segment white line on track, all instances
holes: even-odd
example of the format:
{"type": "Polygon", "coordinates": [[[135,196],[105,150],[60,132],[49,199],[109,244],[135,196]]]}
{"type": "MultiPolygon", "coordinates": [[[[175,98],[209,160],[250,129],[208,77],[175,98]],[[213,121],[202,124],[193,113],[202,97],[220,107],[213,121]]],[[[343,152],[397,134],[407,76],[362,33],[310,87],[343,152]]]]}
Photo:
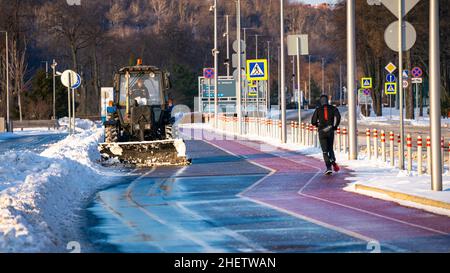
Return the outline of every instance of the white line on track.
{"type": "MultiPolygon", "coordinates": [[[[299,195],[313,199],[321,201],[346,208],[364,213],[374,216],[414,227],[442,235],[448,235],[448,233],[446,232],[427,227],[408,222],[402,220],[387,216],[372,212],[362,209],[340,203],[322,198],[311,195],[304,193],[304,191],[317,177],[321,173],[321,169],[317,167],[307,163],[304,161],[299,161],[289,158],[285,157],[282,155],[275,153],[269,153],[271,154],[292,162],[298,164],[307,166],[318,170],[316,174],[297,192],[299,195]]],[[[254,147],[251,147],[241,142],[242,145],[255,149],[254,147]]],[[[275,145],[274,147],[278,149],[275,145]]],[[[293,153],[295,152],[290,152],[293,153]]]]}

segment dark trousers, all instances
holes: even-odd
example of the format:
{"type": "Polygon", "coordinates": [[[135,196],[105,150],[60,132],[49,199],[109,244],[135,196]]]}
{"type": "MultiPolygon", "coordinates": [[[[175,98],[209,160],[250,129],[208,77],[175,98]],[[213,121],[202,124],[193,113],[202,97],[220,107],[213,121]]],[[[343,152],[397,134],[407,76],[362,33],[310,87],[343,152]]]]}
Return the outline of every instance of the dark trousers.
{"type": "Polygon", "coordinates": [[[332,129],[330,132],[326,133],[319,132],[319,140],[323,154],[324,159],[327,169],[331,168],[332,164],[336,161],[335,155],[333,150],[334,138],[334,132],[332,129]]]}

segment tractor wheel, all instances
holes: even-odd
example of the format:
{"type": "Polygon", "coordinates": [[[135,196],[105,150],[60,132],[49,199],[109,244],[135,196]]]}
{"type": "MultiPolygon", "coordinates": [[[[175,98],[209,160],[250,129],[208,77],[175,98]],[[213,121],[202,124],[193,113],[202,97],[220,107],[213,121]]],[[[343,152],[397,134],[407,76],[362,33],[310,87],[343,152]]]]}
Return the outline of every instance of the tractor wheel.
{"type": "Polygon", "coordinates": [[[106,126],[105,129],[105,142],[108,143],[117,143],[118,141],[118,130],[116,126],[106,126]]]}

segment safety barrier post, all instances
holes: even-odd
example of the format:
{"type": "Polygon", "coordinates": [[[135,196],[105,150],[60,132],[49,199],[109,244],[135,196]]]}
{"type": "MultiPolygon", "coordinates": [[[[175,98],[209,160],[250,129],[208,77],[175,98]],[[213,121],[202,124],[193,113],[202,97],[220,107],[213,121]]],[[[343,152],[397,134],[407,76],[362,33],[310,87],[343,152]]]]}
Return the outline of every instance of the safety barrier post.
{"type": "Polygon", "coordinates": [[[407,137],[407,171],[410,172],[412,171],[412,139],[410,134],[408,134],[407,137]]]}
{"type": "Polygon", "coordinates": [[[381,145],[382,161],[385,162],[386,162],[386,135],[384,130],[382,130],[381,133],[381,145]]]}
{"type": "Polygon", "coordinates": [[[367,146],[366,150],[366,154],[369,160],[371,159],[371,145],[370,138],[371,134],[370,133],[370,129],[367,128],[366,131],[366,146],[367,146]]]}
{"type": "Polygon", "coordinates": [[[317,148],[318,146],[318,141],[319,143],[318,139],[319,135],[318,137],[318,129],[317,127],[313,127],[314,133],[314,147],[317,148]]]}
{"type": "Polygon", "coordinates": [[[418,171],[418,175],[422,175],[423,170],[422,169],[422,148],[423,144],[422,142],[422,138],[423,137],[419,136],[417,138],[417,158],[418,168],[417,166],[418,171]]]}
{"type": "Polygon", "coordinates": [[[426,142],[427,148],[427,174],[430,175],[431,175],[431,140],[430,136],[427,136],[427,144],[426,142]]]}
{"type": "Polygon", "coordinates": [[[341,151],[341,129],[339,128],[337,128],[336,133],[337,139],[336,143],[337,147],[337,149],[336,149],[339,154],[341,151]]]}
{"type": "Polygon", "coordinates": [[[378,130],[376,129],[374,129],[373,139],[374,153],[374,157],[377,161],[378,157],[378,130]]]}
{"type": "Polygon", "coordinates": [[[444,172],[445,161],[444,146],[444,137],[441,137],[441,156],[442,161],[441,163],[442,169],[444,172]]]}
{"type": "Polygon", "coordinates": [[[345,126],[343,129],[343,152],[346,153],[347,153],[347,130],[345,126]]]}
{"type": "Polygon", "coordinates": [[[395,147],[394,146],[395,136],[393,132],[391,130],[389,134],[390,148],[390,164],[393,168],[395,166],[395,162],[394,151],[395,147]]]}
{"type": "Polygon", "coordinates": [[[399,158],[398,163],[399,164],[398,167],[399,169],[403,169],[402,168],[400,165],[402,160],[400,159],[404,157],[405,156],[401,154],[401,151],[400,147],[401,143],[401,139],[400,135],[397,135],[397,139],[398,155],[398,160],[399,158]]]}
{"type": "Polygon", "coordinates": [[[305,124],[303,121],[302,124],[301,132],[302,138],[302,145],[304,146],[306,145],[305,141],[306,139],[305,128],[305,124]]]}

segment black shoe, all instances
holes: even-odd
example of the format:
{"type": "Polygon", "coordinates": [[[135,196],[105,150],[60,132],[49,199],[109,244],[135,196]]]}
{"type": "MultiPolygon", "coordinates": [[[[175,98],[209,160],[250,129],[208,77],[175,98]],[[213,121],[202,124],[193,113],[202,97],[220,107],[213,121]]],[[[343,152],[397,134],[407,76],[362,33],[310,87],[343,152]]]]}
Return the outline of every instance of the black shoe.
{"type": "Polygon", "coordinates": [[[333,174],[331,173],[333,173],[331,168],[328,168],[324,173],[324,175],[329,176],[333,174]]]}

